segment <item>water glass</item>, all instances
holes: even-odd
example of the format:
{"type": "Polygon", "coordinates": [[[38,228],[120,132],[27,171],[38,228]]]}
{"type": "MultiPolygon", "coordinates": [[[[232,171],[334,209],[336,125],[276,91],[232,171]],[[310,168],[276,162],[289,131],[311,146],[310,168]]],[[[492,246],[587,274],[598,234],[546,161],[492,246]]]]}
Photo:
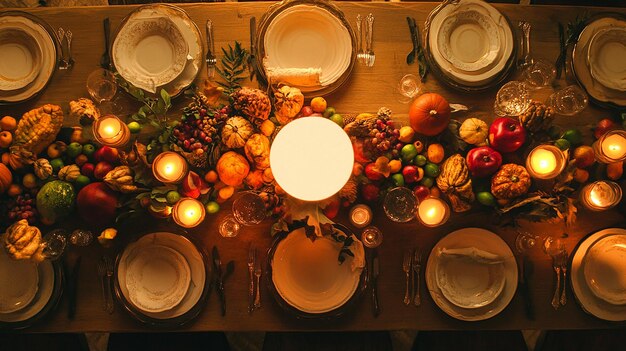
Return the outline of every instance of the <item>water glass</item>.
{"type": "Polygon", "coordinates": [[[63,229],[56,229],[49,232],[43,236],[43,254],[46,259],[55,260],[59,258],[65,251],[67,244],[67,240],[68,232],[63,229]]]}
{"type": "Polygon", "coordinates": [[[525,83],[531,88],[536,89],[547,86],[550,86],[554,80],[556,76],[556,69],[554,65],[550,62],[546,60],[542,59],[538,59],[533,62],[530,66],[528,66],[524,72],[525,83]]]}
{"type": "Polygon", "coordinates": [[[240,193],[236,200],[233,203],[233,207],[232,209],[234,217],[239,223],[249,226],[261,223],[265,219],[266,211],[265,203],[262,197],[255,192],[250,191],[240,193]]]}
{"type": "Polygon", "coordinates": [[[407,103],[411,101],[415,97],[419,94],[422,88],[422,83],[420,77],[412,74],[405,74],[400,80],[398,84],[397,89],[401,96],[398,100],[402,103],[407,103]]]}
{"type": "Polygon", "coordinates": [[[236,237],[241,229],[241,224],[236,220],[234,216],[230,215],[222,218],[218,226],[218,230],[221,236],[227,238],[236,237]]]}
{"type": "Polygon", "coordinates": [[[512,81],[503,85],[497,93],[494,105],[494,112],[499,116],[517,116],[521,114],[529,107],[531,100],[528,88],[523,82],[517,81],[512,81]]]}
{"type": "Polygon", "coordinates": [[[417,199],[413,191],[405,187],[397,187],[392,189],[384,196],[383,207],[385,213],[389,219],[395,222],[406,222],[410,221],[415,217],[418,203],[417,199]]]}
{"type": "Polygon", "coordinates": [[[382,243],[383,239],[383,235],[381,231],[377,227],[373,226],[369,226],[363,230],[361,236],[361,240],[364,246],[371,248],[376,248],[382,243]]]}
{"type": "Polygon", "coordinates": [[[575,85],[571,85],[557,91],[550,96],[547,101],[546,104],[554,109],[555,112],[562,115],[570,116],[578,114],[586,108],[588,104],[588,96],[581,88],[575,85]]]}
{"type": "Polygon", "coordinates": [[[86,84],[88,92],[95,101],[100,104],[106,101],[111,101],[117,92],[117,83],[114,73],[105,69],[99,68],[89,74],[86,84]]]}

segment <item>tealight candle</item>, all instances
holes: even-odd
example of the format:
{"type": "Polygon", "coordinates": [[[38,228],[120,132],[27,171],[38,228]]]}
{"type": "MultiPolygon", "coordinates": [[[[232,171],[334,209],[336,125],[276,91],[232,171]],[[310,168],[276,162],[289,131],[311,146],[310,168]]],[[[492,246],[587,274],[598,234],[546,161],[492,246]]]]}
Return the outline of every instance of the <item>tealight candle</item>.
{"type": "Polygon", "coordinates": [[[130,131],[126,124],[122,122],[119,118],[113,115],[107,115],[100,118],[93,124],[92,131],[95,138],[100,144],[112,147],[122,147],[127,144],[130,138],[130,131]]]}
{"type": "Polygon", "coordinates": [[[626,131],[622,130],[613,130],[603,135],[594,145],[594,150],[597,160],[603,163],[612,163],[626,160],[626,131]]]}
{"type": "Polygon", "coordinates": [[[428,197],[419,203],[418,210],[418,218],[423,225],[429,227],[435,227],[444,224],[448,220],[449,216],[450,209],[447,203],[440,199],[435,197],[428,197]]]}
{"type": "Polygon", "coordinates": [[[582,203],[589,209],[593,211],[601,211],[610,209],[619,203],[622,198],[622,191],[620,187],[617,183],[609,181],[597,181],[587,185],[581,190],[580,197],[582,203]]]}
{"type": "Polygon", "coordinates": [[[364,229],[361,236],[361,240],[364,246],[371,248],[376,248],[382,243],[383,239],[383,234],[376,226],[371,226],[364,229]]]}
{"type": "Polygon", "coordinates": [[[186,176],[188,169],[187,163],[184,157],[175,152],[170,151],[159,154],[152,163],[152,170],[156,179],[163,183],[168,184],[178,183],[186,176]]]}
{"type": "Polygon", "coordinates": [[[189,228],[195,227],[203,221],[205,217],[205,209],[203,204],[199,201],[195,199],[191,198],[183,198],[177,202],[172,211],[172,218],[174,219],[175,223],[182,227],[189,228]]]}
{"type": "Polygon", "coordinates": [[[560,174],[564,168],[566,163],[566,158],[562,151],[555,146],[551,145],[539,145],[531,151],[526,160],[526,167],[529,173],[533,178],[542,179],[550,179],[554,178],[560,174]]]}
{"type": "Polygon", "coordinates": [[[350,211],[349,216],[351,224],[358,228],[363,228],[367,226],[371,223],[372,219],[372,210],[366,205],[360,204],[353,207],[350,211]]]}

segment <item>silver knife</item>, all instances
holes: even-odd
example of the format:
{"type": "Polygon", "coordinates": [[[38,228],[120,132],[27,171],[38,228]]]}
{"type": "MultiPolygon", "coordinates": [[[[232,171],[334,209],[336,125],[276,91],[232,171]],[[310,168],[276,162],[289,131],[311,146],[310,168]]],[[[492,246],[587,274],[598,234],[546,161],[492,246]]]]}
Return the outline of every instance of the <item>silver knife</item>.
{"type": "Polygon", "coordinates": [[[374,317],[377,317],[380,313],[380,308],[378,300],[377,291],[377,281],[379,274],[379,260],[376,252],[374,249],[373,256],[372,272],[371,278],[372,278],[371,282],[372,286],[372,308],[373,308],[372,312],[374,317]]]}
{"type": "Polygon", "coordinates": [[[218,250],[216,246],[214,246],[212,251],[213,265],[214,270],[215,274],[216,290],[220,301],[221,309],[221,313],[223,317],[226,312],[226,303],[225,299],[223,278],[222,276],[221,261],[218,250]]]}
{"type": "Polygon", "coordinates": [[[248,58],[248,68],[251,79],[255,73],[255,67],[256,61],[255,63],[256,57],[255,58],[256,51],[255,41],[256,39],[256,19],[253,15],[250,19],[250,54],[248,58]]]}

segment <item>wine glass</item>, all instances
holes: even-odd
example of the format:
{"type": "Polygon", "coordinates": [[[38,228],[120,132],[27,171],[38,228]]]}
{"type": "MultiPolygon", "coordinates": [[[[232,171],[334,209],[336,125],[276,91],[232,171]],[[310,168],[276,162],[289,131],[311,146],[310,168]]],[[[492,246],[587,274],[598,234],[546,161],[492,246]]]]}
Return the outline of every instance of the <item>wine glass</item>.
{"type": "Polygon", "coordinates": [[[515,247],[518,253],[523,254],[536,246],[537,240],[539,237],[531,234],[527,232],[519,232],[515,240],[515,247]]]}
{"type": "Polygon", "coordinates": [[[241,228],[241,224],[237,221],[233,215],[228,215],[221,220],[218,226],[218,230],[221,236],[228,238],[237,236],[241,228]]]}
{"type": "Polygon", "coordinates": [[[524,74],[524,82],[530,87],[536,89],[547,86],[551,85],[554,80],[556,76],[556,69],[554,65],[550,61],[543,59],[536,60],[525,69],[524,74]]]}
{"type": "Polygon", "coordinates": [[[264,200],[258,193],[251,191],[241,192],[233,204],[232,211],[235,219],[241,224],[244,225],[249,226],[261,223],[266,218],[266,209],[264,200]]]}
{"type": "Polygon", "coordinates": [[[518,81],[512,81],[503,85],[497,93],[494,105],[494,112],[499,116],[517,116],[524,112],[529,107],[531,100],[528,88],[525,83],[518,81]]]}
{"type": "Polygon", "coordinates": [[[588,104],[588,96],[581,88],[575,85],[570,85],[553,93],[548,99],[546,104],[554,109],[555,112],[562,115],[570,116],[578,114],[586,108],[588,104]]]}
{"type": "Polygon", "coordinates": [[[383,207],[385,213],[389,219],[395,222],[406,222],[411,221],[415,216],[418,202],[414,192],[405,187],[397,187],[392,189],[384,196],[383,207]]]}
{"type": "Polygon", "coordinates": [[[113,72],[100,68],[91,72],[88,77],[86,83],[87,90],[94,101],[100,105],[100,108],[104,114],[111,113],[115,115],[117,111],[116,105],[111,102],[117,92],[117,81],[113,72]]]}
{"type": "Polygon", "coordinates": [[[54,260],[58,259],[65,251],[67,244],[67,240],[68,232],[63,229],[56,229],[44,234],[42,243],[43,247],[43,254],[47,259],[54,260]]]}
{"type": "Polygon", "coordinates": [[[397,89],[401,96],[399,99],[399,102],[404,103],[408,103],[416,96],[421,92],[422,88],[422,83],[420,77],[412,74],[405,74],[400,80],[398,84],[397,89]]]}
{"type": "Polygon", "coordinates": [[[381,231],[377,227],[373,226],[369,226],[363,230],[361,236],[361,240],[364,246],[371,248],[376,248],[382,243],[383,239],[383,235],[381,231]]]}

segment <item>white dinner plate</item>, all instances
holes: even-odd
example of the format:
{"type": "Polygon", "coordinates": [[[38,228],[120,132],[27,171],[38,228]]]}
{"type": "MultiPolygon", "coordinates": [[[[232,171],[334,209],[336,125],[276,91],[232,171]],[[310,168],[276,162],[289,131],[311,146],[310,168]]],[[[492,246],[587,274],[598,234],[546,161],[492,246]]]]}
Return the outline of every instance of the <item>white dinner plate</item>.
{"type": "Polygon", "coordinates": [[[470,72],[475,72],[484,69],[493,63],[496,59],[500,51],[500,39],[498,33],[499,30],[491,17],[476,10],[465,10],[453,14],[444,19],[437,34],[438,42],[437,48],[443,57],[455,67],[461,71],[470,72]]]}
{"type": "Polygon", "coordinates": [[[615,234],[603,237],[594,242],[583,259],[583,272],[587,284],[593,293],[598,297],[610,303],[617,305],[622,305],[626,304],[626,235],[615,234]]]}
{"type": "Polygon", "coordinates": [[[600,31],[610,28],[626,28],[626,21],[613,17],[601,17],[591,21],[582,31],[574,47],[571,60],[574,73],[579,83],[591,97],[597,102],[611,104],[620,107],[626,106],[626,91],[615,90],[605,86],[594,78],[591,73],[591,65],[588,59],[589,53],[589,46],[594,35],[600,31]]]}
{"type": "Polygon", "coordinates": [[[38,272],[37,265],[29,260],[16,260],[12,259],[6,254],[5,250],[0,249],[0,288],[0,314],[4,314],[14,312],[25,308],[34,298],[38,290],[39,277],[38,272]]]}
{"type": "Polygon", "coordinates": [[[626,28],[616,27],[609,27],[600,30],[595,33],[590,42],[588,52],[588,57],[591,75],[599,82],[603,85],[608,88],[626,92],[626,60],[623,59],[626,57],[626,28]]]}
{"type": "Polygon", "coordinates": [[[461,0],[457,3],[451,3],[442,7],[440,11],[436,13],[432,16],[429,28],[427,41],[429,53],[433,61],[445,76],[463,87],[471,87],[475,88],[487,85],[501,77],[504,71],[509,65],[515,44],[513,33],[506,18],[496,9],[487,3],[479,0],[461,0]],[[497,28],[497,35],[499,40],[497,44],[496,55],[492,62],[485,67],[479,70],[471,72],[465,71],[456,67],[445,58],[441,53],[439,49],[439,35],[440,29],[444,23],[449,17],[457,15],[468,11],[474,11],[490,18],[497,28]]]}
{"type": "Polygon", "coordinates": [[[596,296],[593,292],[588,284],[585,275],[585,268],[588,258],[586,258],[591,246],[596,242],[606,237],[617,235],[622,236],[626,235],[626,230],[619,228],[609,228],[597,232],[589,236],[582,241],[572,256],[571,272],[570,276],[572,289],[578,301],[584,310],[598,318],[610,321],[626,321],[626,305],[616,305],[608,302],[596,296]]]}
{"type": "MultiPolygon", "coordinates": [[[[37,19],[40,23],[29,17],[11,13],[9,14],[0,16],[0,33],[7,31],[12,31],[17,28],[25,33],[36,42],[40,52],[39,56],[37,57],[31,53],[32,64],[24,62],[19,71],[25,72],[32,68],[37,70],[33,77],[31,73],[17,74],[24,77],[18,85],[23,85],[19,88],[11,90],[3,90],[0,87],[0,102],[14,103],[26,100],[34,96],[42,90],[48,83],[52,76],[57,65],[57,47],[56,40],[51,36],[41,20],[37,19]],[[24,81],[30,81],[24,85],[23,86],[24,81]]],[[[26,61],[29,55],[25,52],[22,52],[26,61]]],[[[6,62],[7,57],[3,57],[0,62],[6,62]]],[[[19,56],[19,52],[15,51],[13,52],[19,56]]]]}
{"type": "Polygon", "coordinates": [[[155,93],[159,87],[171,82],[183,72],[187,63],[189,48],[178,26],[168,17],[157,15],[156,17],[131,19],[125,22],[115,38],[112,48],[112,56],[115,67],[123,78],[134,85],[151,93],[155,93]]]}
{"type": "Polygon", "coordinates": [[[151,318],[163,320],[175,318],[184,314],[190,310],[197,304],[201,297],[203,292],[206,280],[206,272],[204,262],[201,254],[191,242],[183,236],[171,233],[163,232],[157,232],[142,236],[139,240],[127,246],[121,255],[117,269],[116,277],[121,294],[124,299],[132,304],[126,280],[127,266],[127,260],[132,253],[136,250],[140,250],[145,247],[156,246],[164,246],[172,249],[182,254],[190,268],[190,274],[191,280],[185,296],[183,298],[179,304],[170,309],[160,312],[156,312],[140,311],[145,315],[151,318]]]}
{"type": "Polygon", "coordinates": [[[438,253],[439,257],[439,263],[435,272],[437,285],[442,293],[449,301],[458,306],[464,308],[477,308],[485,306],[491,303],[500,295],[505,285],[505,272],[504,261],[496,255],[491,254],[474,248],[467,248],[474,252],[478,252],[481,257],[469,254],[455,255],[446,254],[445,250],[438,253]],[[496,257],[494,259],[486,259],[490,256],[496,257]]]}
{"type": "Polygon", "coordinates": [[[481,228],[465,228],[453,232],[445,236],[436,244],[428,258],[425,274],[426,283],[431,296],[436,304],[447,314],[456,319],[467,321],[476,321],[488,319],[496,315],[506,308],[512,299],[517,288],[518,278],[518,270],[516,261],[510,248],[497,234],[481,228]],[[442,259],[437,253],[444,249],[461,249],[470,247],[475,248],[501,257],[503,261],[505,282],[502,292],[490,303],[484,306],[476,308],[463,308],[449,301],[444,295],[437,283],[437,271],[442,259]]]}
{"type": "Polygon", "coordinates": [[[262,62],[267,75],[267,70],[287,70],[291,69],[302,70],[322,70],[319,74],[319,86],[296,86],[304,92],[318,91],[335,83],[350,69],[353,58],[352,34],[342,20],[329,11],[321,7],[313,5],[295,5],[284,10],[272,18],[265,31],[262,40],[264,56],[262,62]]]}
{"type": "MultiPolygon", "coordinates": [[[[30,262],[16,261],[11,260],[4,252],[4,250],[0,250],[0,286],[4,287],[0,295],[4,296],[6,292],[17,291],[13,285],[24,287],[24,284],[30,284],[26,295],[31,297],[26,298],[22,297],[20,307],[9,313],[0,313],[0,322],[15,323],[25,321],[33,317],[43,310],[50,300],[54,291],[55,277],[54,269],[51,262],[46,260],[36,265],[30,262]],[[21,267],[12,273],[8,275],[9,283],[5,282],[6,276],[4,270],[7,266],[6,264],[8,260],[19,263],[21,267]],[[22,275],[18,280],[16,274],[25,274],[22,283],[22,275]],[[33,267],[35,276],[33,278],[33,267]]],[[[15,265],[10,263],[8,266],[15,269],[15,265]]]]}
{"type": "MultiPolygon", "coordinates": [[[[342,244],[326,236],[316,239],[313,243],[306,235],[303,227],[288,234],[277,246],[271,261],[272,271],[272,281],[279,295],[291,306],[305,313],[318,314],[332,311],[344,305],[355,293],[359,284],[363,264],[352,265],[355,258],[349,257],[340,265],[338,261],[338,255],[342,244]]],[[[350,250],[359,250],[355,254],[358,260],[362,260],[364,256],[362,244],[356,238],[350,250]]]]}
{"type": "Polygon", "coordinates": [[[42,59],[39,44],[32,34],[19,27],[5,27],[0,33],[0,64],[0,90],[14,90],[22,88],[31,83],[38,76],[42,59]]]}

